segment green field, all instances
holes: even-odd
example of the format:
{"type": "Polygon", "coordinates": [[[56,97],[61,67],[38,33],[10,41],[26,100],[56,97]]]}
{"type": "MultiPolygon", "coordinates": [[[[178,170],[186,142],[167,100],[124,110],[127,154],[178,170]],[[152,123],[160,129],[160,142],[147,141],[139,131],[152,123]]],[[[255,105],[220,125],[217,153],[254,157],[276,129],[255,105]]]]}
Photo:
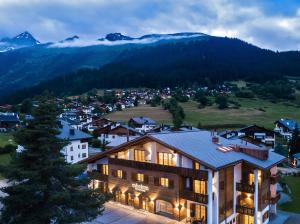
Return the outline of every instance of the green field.
{"type": "Polygon", "coordinates": [[[0,147],[2,147],[8,144],[14,144],[13,140],[13,136],[10,134],[4,133],[0,133],[0,147]]]}
{"type": "Polygon", "coordinates": [[[195,126],[200,122],[203,127],[208,128],[233,128],[252,124],[256,124],[268,128],[273,129],[275,121],[281,118],[289,118],[294,119],[300,121],[300,107],[294,104],[285,102],[273,103],[269,101],[261,99],[248,99],[242,98],[230,97],[230,100],[237,102],[241,105],[239,109],[235,109],[231,108],[223,110],[219,110],[216,105],[206,107],[202,109],[198,109],[198,103],[193,101],[188,101],[190,102],[180,104],[184,109],[186,116],[185,122],[191,124],[195,126]]]}
{"type": "Polygon", "coordinates": [[[300,213],[300,208],[299,204],[300,198],[300,187],[299,189],[300,183],[300,177],[288,176],[283,178],[283,182],[287,184],[290,188],[292,193],[291,196],[292,198],[292,202],[288,202],[281,205],[278,207],[282,210],[290,212],[300,213]]]}

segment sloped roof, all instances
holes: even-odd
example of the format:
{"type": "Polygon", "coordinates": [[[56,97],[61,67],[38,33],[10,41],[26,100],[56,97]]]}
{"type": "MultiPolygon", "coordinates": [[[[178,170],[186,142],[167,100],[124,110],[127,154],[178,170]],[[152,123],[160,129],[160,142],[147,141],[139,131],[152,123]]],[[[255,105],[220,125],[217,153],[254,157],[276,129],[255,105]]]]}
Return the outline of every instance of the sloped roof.
{"type": "Polygon", "coordinates": [[[149,125],[156,125],[156,122],[150,118],[148,117],[134,117],[130,119],[132,120],[136,123],[142,125],[146,124],[149,125]]]}
{"type": "MultiPolygon", "coordinates": [[[[238,162],[242,160],[246,161],[264,169],[285,159],[286,158],[269,150],[269,158],[266,160],[260,160],[241,152],[232,151],[224,153],[216,148],[219,146],[212,142],[211,138],[211,133],[208,131],[190,131],[188,132],[173,132],[161,134],[151,134],[152,137],[185,153],[197,159],[206,163],[213,168],[217,169],[230,164],[238,162]]],[[[220,145],[226,146],[233,145],[237,145],[250,147],[254,149],[264,149],[264,148],[247,142],[239,139],[233,139],[231,140],[219,137],[219,141],[220,145]]]]}
{"type": "Polygon", "coordinates": [[[291,131],[293,131],[295,128],[297,124],[298,128],[299,130],[300,128],[300,123],[296,122],[295,120],[289,119],[283,119],[283,118],[277,121],[277,122],[281,124],[287,128],[291,131]]]}
{"type": "Polygon", "coordinates": [[[0,114],[0,122],[18,122],[20,121],[17,115],[7,114],[0,114]]]}
{"type": "Polygon", "coordinates": [[[262,169],[266,169],[275,165],[285,160],[286,158],[270,150],[268,160],[261,160],[243,153],[234,151],[224,152],[217,149],[220,146],[238,145],[259,150],[266,148],[259,146],[237,139],[231,140],[219,137],[219,145],[212,142],[212,136],[210,131],[200,131],[171,132],[163,133],[153,133],[135,139],[110,150],[108,150],[93,157],[86,159],[87,162],[92,162],[110,153],[120,150],[128,145],[141,141],[149,137],[151,141],[155,141],[165,146],[176,150],[193,159],[197,160],[201,163],[213,169],[219,169],[223,167],[243,161],[250,163],[262,169]]]}
{"type": "Polygon", "coordinates": [[[62,127],[59,129],[60,133],[57,137],[61,139],[68,140],[77,140],[89,138],[92,138],[92,136],[80,130],[74,129],[74,134],[71,134],[70,131],[71,128],[69,124],[65,121],[61,120],[62,127]]]}

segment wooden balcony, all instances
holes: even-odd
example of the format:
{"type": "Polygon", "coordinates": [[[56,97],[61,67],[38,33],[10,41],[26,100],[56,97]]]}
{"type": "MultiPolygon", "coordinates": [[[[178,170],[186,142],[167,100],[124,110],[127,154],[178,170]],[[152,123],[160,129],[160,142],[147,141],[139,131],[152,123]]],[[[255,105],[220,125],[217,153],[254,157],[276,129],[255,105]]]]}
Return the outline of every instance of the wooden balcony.
{"type": "Polygon", "coordinates": [[[165,172],[174,173],[184,177],[190,177],[194,179],[205,180],[209,179],[208,178],[208,171],[189,169],[190,168],[185,168],[173,166],[169,166],[151,163],[145,162],[141,162],[130,160],[111,158],[109,158],[109,164],[113,164],[118,165],[144,170],[149,170],[161,172],[165,172]]]}
{"type": "Polygon", "coordinates": [[[208,195],[201,194],[197,193],[193,193],[195,192],[188,190],[184,190],[180,192],[180,197],[188,200],[197,202],[205,204],[209,203],[208,202],[208,195]]]}
{"type": "Polygon", "coordinates": [[[91,179],[99,180],[104,181],[108,181],[108,175],[103,175],[105,174],[100,173],[100,171],[96,170],[92,171],[88,171],[88,175],[89,175],[91,179]]]}
{"type": "Polygon", "coordinates": [[[236,212],[242,214],[247,215],[254,216],[255,211],[254,208],[244,206],[238,205],[236,207],[236,212]]]}
{"type": "Polygon", "coordinates": [[[248,183],[242,182],[240,183],[236,183],[236,187],[237,191],[248,193],[254,194],[253,193],[255,192],[255,188],[254,185],[249,185],[248,183]]]}
{"type": "Polygon", "coordinates": [[[272,204],[276,204],[278,202],[281,197],[280,193],[277,193],[275,197],[271,197],[270,202],[272,204]]]}
{"type": "Polygon", "coordinates": [[[279,182],[280,178],[281,177],[277,174],[278,175],[271,175],[270,178],[270,184],[275,184],[279,182]]]}

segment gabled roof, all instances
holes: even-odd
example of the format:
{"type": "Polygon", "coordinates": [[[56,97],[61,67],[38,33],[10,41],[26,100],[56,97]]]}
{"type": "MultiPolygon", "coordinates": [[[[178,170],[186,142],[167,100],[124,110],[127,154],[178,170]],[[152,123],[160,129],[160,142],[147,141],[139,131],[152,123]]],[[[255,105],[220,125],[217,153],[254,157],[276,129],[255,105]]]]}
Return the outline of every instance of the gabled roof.
{"type": "Polygon", "coordinates": [[[133,132],[137,134],[138,135],[142,135],[142,133],[133,128],[128,126],[129,125],[118,125],[114,127],[110,130],[112,131],[119,128],[123,128],[133,132]]]}
{"type": "Polygon", "coordinates": [[[239,139],[231,140],[219,137],[219,145],[212,142],[211,132],[207,131],[186,131],[184,132],[174,132],[151,134],[146,135],[133,140],[127,143],[125,143],[117,147],[94,156],[83,161],[86,162],[93,162],[111,153],[117,152],[131,145],[137,144],[141,142],[154,141],[178,152],[194,160],[198,161],[202,164],[215,170],[244,161],[262,169],[267,169],[285,160],[285,157],[269,150],[269,156],[267,160],[261,160],[244,153],[233,151],[223,152],[217,149],[219,146],[223,146],[227,147],[231,145],[237,145],[255,149],[257,150],[265,148],[248,143],[239,139]]]}
{"type": "Polygon", "coordinates": [[[0,114],[0,122],[18,122],[20,121],[18,116],[15,114],[10,114],[12,113],[7,114],[3,113],[4,114],[0,114]]]}
{"type": "Polygon", "coordinates": [[[300,128],[300,123],[297,122],[297,121],[290,119],[285,119],[281,118],[281,119],[275,122],[276,123],[278,123],[284,126],[290,130],[291,131],[293,131],[295,128],[297,124],[298,128],[299,130],[300,128]]]}
{"type": "Polygon", "coordinates": [[[63,126],[59,129],[60,133],[57,137],[61,139],[68,140],[78,140],[83,139],[92,138],[92,136],[82,131],[76,129],[72,129],[74,130],[74,134],[73,135],[70,131],[71,128],[69,124],[65,121],[61,120],[61,125],[63,126]]]}
{"type": "Polygon", "coordinates": [[[267,132],[271,132],[275,134],[276,133],[272,130],[267,129],[263,127],[259,126],[255,124],[251,125],[244,127],[241,128],[236,130],[238,132],[242,132],[248,129],[255,128],[261,129],[263,131],[267,132]]]}
{"type": "Polygon", "coordinates": [[[142,125],[146,125],[144,124],[151,125],[156,125],[156,122],[150,118],[149,117],[145,117],[141,116],[142,117],[134,117],[129,120],[133,120],[135,123],[142,125]]]}

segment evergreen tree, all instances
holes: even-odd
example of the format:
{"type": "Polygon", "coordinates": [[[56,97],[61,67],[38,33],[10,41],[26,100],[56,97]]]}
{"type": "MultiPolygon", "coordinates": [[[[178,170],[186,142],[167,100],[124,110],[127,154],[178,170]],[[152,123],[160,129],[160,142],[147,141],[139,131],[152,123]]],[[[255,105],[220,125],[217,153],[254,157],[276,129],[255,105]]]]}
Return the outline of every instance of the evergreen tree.
{"type": "Polygon", "coordinates": [[[34,111],[34,119],[27,128],[21,130],[15,134],[15,140],[17,144],[24,146],[25,150],[13,156],[11,163],[5,167],[0,167],[9,182],[9,186],[1,189],[7,196],[0,199],[3,205],[1,219],[1,223],[12,224],[30,224],[71,223],[91,220],[103,212],[103,203],[105,202],[106,196],[98,191],[89,189],[85,186],[90,182],[89,178],[84,178],[80,177],[83,172],[84,168],[83,166],[67,164],[64,159],[61,153],[61,148],[67,144],[56,137],[59,133],[58,125],[56,119],[58,112],[57,108],[52,100],[44,99],[34,111]]]}
{"type": "Polygon", "coordinates": [[[33,108],[32,101],[29,99],[25,99],[22,103],[20,108],[20,112],[26,114],[30,114],[32,111],[32,106],[33,108]]]}
{"type": "Polygon", "coordinates": [[[299,129],[297,124],[296,123],[295,129],[294,129],[292,137],[289,143],[289,157],[292,158],[294,154],[299,153],[300,151],[300,142],[299,129]]]}

